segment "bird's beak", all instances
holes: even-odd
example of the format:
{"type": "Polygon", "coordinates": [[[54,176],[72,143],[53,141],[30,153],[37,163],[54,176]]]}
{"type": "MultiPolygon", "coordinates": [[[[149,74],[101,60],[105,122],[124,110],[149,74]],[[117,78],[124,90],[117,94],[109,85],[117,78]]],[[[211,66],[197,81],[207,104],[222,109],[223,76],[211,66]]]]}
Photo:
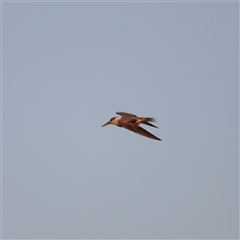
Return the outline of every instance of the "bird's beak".
{"type": "Polygon", "coordinates": [[[101,127],[107,126],[108,125],[112,123],[109,121],[108,122],[102,125],[101,127]]]}

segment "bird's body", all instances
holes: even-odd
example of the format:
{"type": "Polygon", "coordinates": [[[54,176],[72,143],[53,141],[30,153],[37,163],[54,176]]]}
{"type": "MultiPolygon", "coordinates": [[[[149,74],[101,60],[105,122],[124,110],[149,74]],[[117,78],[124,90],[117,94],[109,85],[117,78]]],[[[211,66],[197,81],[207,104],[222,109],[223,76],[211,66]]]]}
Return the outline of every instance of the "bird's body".
{"type": "Polygon", "coordinates": [[[139,126],[141,124],[143,124],[157,128],[156,126],[148,122],[153,122],[155,121],[154,118],[144,117],[138,117],[135,115],[129,113],[121,112],[116,112],[116,114],[121,115],[119,118],[119,116],[111,118],[108,122],[101,126],[103,127],[107,125],[112,124],[121,127],[125,128],[136,133],[149,138],[161,141],[162,140],[147,131],[139,126]]]}

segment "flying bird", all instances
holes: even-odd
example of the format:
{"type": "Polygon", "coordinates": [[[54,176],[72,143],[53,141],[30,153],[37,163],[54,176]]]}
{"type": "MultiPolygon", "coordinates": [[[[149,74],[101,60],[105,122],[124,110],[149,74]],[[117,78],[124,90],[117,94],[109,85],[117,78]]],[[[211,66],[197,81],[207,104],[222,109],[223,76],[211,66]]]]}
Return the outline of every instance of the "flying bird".
{"type": "Polygon", "coordinates": [[[156,140],[162,141],[161,139],[155,136],[138,125],[143,124],[153,127],[158,128],[158,127],[148,122],[153,122],[155,121],[154,118],[144,117],[138,117],[135,115],[129,113],[121,112],[117,112],[115,113],[121,116],[112,117],[109,121],[102,125],[102,127],[106,126],[110,124],[116,125],[116,126],[125,128],[136,133],[149,138],[156,140]]]}

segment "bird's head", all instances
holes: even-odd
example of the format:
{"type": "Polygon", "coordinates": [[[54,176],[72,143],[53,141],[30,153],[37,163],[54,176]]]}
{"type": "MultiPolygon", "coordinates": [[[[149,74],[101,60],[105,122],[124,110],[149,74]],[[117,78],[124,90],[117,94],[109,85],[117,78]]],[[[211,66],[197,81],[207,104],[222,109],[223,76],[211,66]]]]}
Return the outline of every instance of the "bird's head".
{"type": "Polygon", "coordinates": [[[116,121],[118,117],[114,117],[109,120],[109,121],[102,125],[102,127],[106,126],[110,124],[112,124],[116,125],[116,121]]]}

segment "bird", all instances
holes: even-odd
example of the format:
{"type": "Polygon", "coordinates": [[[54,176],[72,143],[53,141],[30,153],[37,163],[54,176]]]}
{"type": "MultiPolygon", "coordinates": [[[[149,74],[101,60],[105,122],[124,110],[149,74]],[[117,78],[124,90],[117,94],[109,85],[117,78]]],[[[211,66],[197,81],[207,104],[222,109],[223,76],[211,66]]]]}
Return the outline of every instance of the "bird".
{"type": "Polygon", "coordinates": [[[138,117],[135,115],[130,113],[122,112],[117,112],[115,113],[121,116],[112,117],[108,122],[107,122],[100,127],[102,127],[106,126],[110,124],[116,125],[116,126],[125,128],[126,129],[134,132],[141,135],[155,140],[162,141],[161,139],[155,136],[143,128],[138,125],[143,124],[153,127],[158,128],[158,127],[148,122],[155,122],[154,118],[146,117],[138,117]]]}

